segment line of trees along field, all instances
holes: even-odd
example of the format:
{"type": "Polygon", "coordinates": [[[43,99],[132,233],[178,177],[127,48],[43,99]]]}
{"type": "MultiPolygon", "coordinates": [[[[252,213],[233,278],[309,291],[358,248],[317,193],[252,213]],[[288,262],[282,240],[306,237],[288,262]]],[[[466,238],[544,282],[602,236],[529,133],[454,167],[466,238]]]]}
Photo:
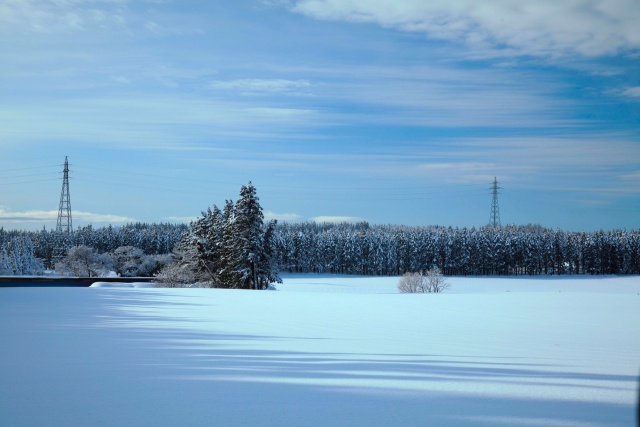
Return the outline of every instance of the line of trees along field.
{"type": "MultiPolygon", "coordinates": [[[[424,270],[437,266],[446,275],[530,275],[553,274],[640,274],[640,233],[636,230],[618,230],[587,232],[572,232],[548,229],[538,226],[519,226],[468,228],[459,228],[432,226],[422,227],[358,224],[320,224],[311,222],[271,224],[270,250],[273,261],[280,271],[297,272],[325,272],[345,274],[394,275],[424,270]]],[[[73,234],[73,245],[84,245],[92,248],[98,253],[114,253],[118,248],[128,246],[138,248],[148,255],[170,254],[190,232],[190,227],[183,224],[146,224],[138,223],[117,227],[80,227],[73,234]]],[[[44,268],[53,268],[57,249],[69,246],[68,236],[45,229],[35,232],[0,229],[0,274],[36,274],[44,268]]]]}
{"type": "Polygon", "coordinates": [[[6,230],[0,226],[0,275],[34,275],[43,273],[45,269],[53,269],[60,257],[65,254],[67,249],[73,246],[86,246],[101,254],[113,254],[117,256],[118,248],[138,248],[145,254],[149,256],[170,254],[189,228],[189,225],[162,223],[155,224],[133,223],[118,227],[111,226],[95,228],[90,225],[78,228],[74,231],[73,236],[44,228],[39,231],[28,231],[6,230]]]}
{"type": "Polygon", "coordinates": [[[399,275],[405,272],[415,272],[437,267],[446,275],[530,275],[553,274],[640,274],[640,232],[620,230],[589,232],[570,232],[548,229],[538,226],[518,226],[470,228],[393,226],[389,225],[296,223],[279,225],[276,229],[275,249],[280,267],[292,272],[323,272],[371,275],[399,275]]]}

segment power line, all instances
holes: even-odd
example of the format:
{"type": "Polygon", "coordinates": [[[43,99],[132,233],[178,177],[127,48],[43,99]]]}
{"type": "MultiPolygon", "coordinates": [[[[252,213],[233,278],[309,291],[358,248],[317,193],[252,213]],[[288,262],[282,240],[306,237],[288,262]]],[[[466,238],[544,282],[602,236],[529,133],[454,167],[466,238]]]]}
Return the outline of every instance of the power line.
{"type": "Polygon", "coordinates": [[[33,167],[14,168],[10,169],[0,169],[0,172],[10,172],[23,170],[40,169],[47,168],[58,167],[61,165],[57,164],[55,165],[33,166],[33,167]]]}
{"type": "Polygon", "coordinates": [[[0,183],[0,185],[5,186],[22,184],[26,184],[42,182],[59,181],[59,178],[51,178],[49,179],[45,179],[35,180],[25,181],[13,182],[5,183],[7,182],[0,183]]]}
{"type": "Polygon", "coordinates": [[[16,175],[8,177],[8,179],[22,178],[40,176],[44,176],[59,175],[59,172],[46,172],[44,173],[31,174],[23,175],[16,175]]]}

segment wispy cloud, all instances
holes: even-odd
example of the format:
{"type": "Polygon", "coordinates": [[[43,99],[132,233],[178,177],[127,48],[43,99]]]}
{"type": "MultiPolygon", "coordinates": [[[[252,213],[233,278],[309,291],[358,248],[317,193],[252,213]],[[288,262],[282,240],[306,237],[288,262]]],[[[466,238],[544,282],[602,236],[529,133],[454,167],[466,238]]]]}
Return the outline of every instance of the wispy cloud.
{"type": "Polygon", "coordinates": [[[196,145],[205,146],[213,139],[251,139],[281,137],[306,127],[321,119],[320,114],[313,109],[279,107],[266,104],[246,103],[169,95],[151,95],[141,98],[123,95],[98,98],[74,99],[23,106],[17,101],[10,109],[0,110],[0,121],[13,124],[0,128],[0,135],[7,140],[23,143],[36,142],[44,138],[65,140],[92,141],[98,144],[118,145],[135,149],[191,149],[196,145]],[[36,128],[32,123],[41,123],[36,128]],[[246,137],[242,132],[250,132],[246,137]]]}
{"type": "Polygon", "coordinates": [[[119,215],[107,214],[100,214],[84,212],[77,212],[72,212],[73,219],[83,221],[89,223],[104,223],[108,224],[117,223],[127,223],[137,221],[133,218],[119,215]]]}
{"type": "Polygon", "coordinates": [[[122,27],[127,20],[127,0],[100,0],[96,1],[80,0],[68,1],[44,0],[40,1],[34,0],[10,0],[0,4],[0,27],[18,29],[22,32],[34,32],[49,33],[63,31],[72,31],[89,29],[94,30],[104,28],[122,27]]]}
{"type": "Polygon", "coordinates": [[[201,35],[204,31],[192,21],[188,23],[181,22],[179,16],[169,11],[168,5],[175,2],[160,0],[9,0],[0,3],[0,31],[7,30],[24,34],[42,34],[46,35],[83,33],[93,35],[105,32],[113,34],[120,32],[159,35],[201,35]]]}
{"type": "MultiPolygon", "coordinates": [[[[58,211],[31,210],[22,212],[13,212],[4,207],[0,207],[0,221],[5,221],[11,223],[26,223],[41,222],[48,223],[57,221],[58,211]]],[[[100,214],[76,211],[72,211],[72,216],[73,220],[88,223],[115,224],[122,223],[135,222],[134,218],[124,216],[109,214],[100,214]]]]}
{"type": "Polygon", "coordinates": [[[521,188],[566,191],[587,191],[617,193],[637,192],[637,160],[640,156],[640,148],[631,135],[602,134],[598,135],[574,134],[563,137],[497,137],[491,138],[469,137],[446,141],[439,145],[425,145],[424,149],[414,146],[397,146],[391,154],[354,161],[354,170],[361,169],[361,173],[396,178],[428,179],[430,183],[453,184],[482,184],[488,186],[495,176],[512,189],[521,188]]]}
{"type": "Polygon", "coordinates": [[[635,182],[636,185],[638,185],[638,191],[640,191],[640,170],[637,170],[632,172],[624,174],[619,176],[619,179],[630,182],[635,182]]]}
{"type": "Polygon", "coordinates": [[[612,54],[626,50],[637,50],[640,46],[640,34],[637,30],[637,24],[640,20],[640,8],[635,0],[612,0],[605,2],[595,2],[588,0],[567,1],[543,0],[532,2],[510,2],[463,0],[399,0],[394,2],[362,0],[298,0],[291,10],[316,18],[357,22],[369,22],[406,31],[427,33],[430,37],[461,43],[480,50],[495,50],[518,55],[554,56],[570,54],[593,56],[612,54]]]}
{"type": "Polygon", "coordinates": [[[308,80],[267,79],[238,79],[236,80],[217,80],[210,83],[210,88],[216,90],[226,90],[235,91],[245,95],[283,94],[296,95],[307,94],[312,85],[308,80]]]}
{"type": "Polygon", "coordinates": [[[265,211],[264,216],[265,220],[291,221],[292,222],[298,221],[301,219],[301,215],[293,213],[277,213],[270,211],[265,211]]]}
{"type": "Polygon", "coordinates": [[[635,86],[637,87],[632,87],[624,89],[621,93],[623,95],[632,98],[640,98],[640,86],[635,86]]]}

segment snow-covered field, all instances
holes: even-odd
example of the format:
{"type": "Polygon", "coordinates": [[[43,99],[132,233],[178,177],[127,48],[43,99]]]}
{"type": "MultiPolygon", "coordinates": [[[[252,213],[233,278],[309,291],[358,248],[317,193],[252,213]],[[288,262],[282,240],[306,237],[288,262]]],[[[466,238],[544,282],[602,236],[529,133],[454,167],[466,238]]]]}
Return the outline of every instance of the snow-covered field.
{"type": "Polygon", "coordinates": [[[99,288],[0,288],[0,426],[245,426],[629,426],[634,425],[640,367],[640,277],[498,278],[449,278],[452,288],[443,294],[397,294],[397,278],[371,278],[322,275],[286,275],[278,291],[244,291],[199,289],[99,288]]]}

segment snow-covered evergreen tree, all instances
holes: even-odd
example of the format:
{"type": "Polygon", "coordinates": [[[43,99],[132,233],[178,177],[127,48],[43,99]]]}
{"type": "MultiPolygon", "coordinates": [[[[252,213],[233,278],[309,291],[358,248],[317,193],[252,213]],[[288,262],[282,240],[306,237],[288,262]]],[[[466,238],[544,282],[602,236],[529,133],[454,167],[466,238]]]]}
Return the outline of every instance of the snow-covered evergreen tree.
{"type": "Polygon", "coordinates": [[[18,234],[13,236],[4,244],[0,248],[0,275],[41,275],[44,271],[43,261],[35,256],[32,240],[25,234],[18,234]]]}
{"type": "Polygon", "coordinates": [[[201,217],[191,223],[189,230],[174,251],[177,264],[181,270],[176,270],[175,266],[167,267],[160,277],[168,276],[173,284],[179,277],[191,277],[211,287],[247,289],[267,289],[271,283],[280,282],[277,272],[277,259],[274,253],[277,247],[274,237],[275,221],[264,225],[264,218],[255,187],[250,183],[240,189],[240,197],[236,203],[228,199],[222,212],[216,205],[203,212],[201,217]]]}
{"type": "Polygon", "coordinates": [[[241,187],[240,196],[234,207],[233,221],[228,224],[233,234],[233,240],[227,242],[230,246],[230,265],[225,267],[233,269],[234,283],[227,283],[228,287],[236,287],[246,289],[267,289],[270,283],[280,280],[277,275],[272,269],[274,266],[270,259],[270,251],[265,246],[271,243],[265,241],[265,233],[264,218],[255,187],[251,183],[241,187]]]}
{"type": "Polygon", "coordinates": [[[0,275],[9,276],[14,275],[13,266],[9,257],[8,250],[5,244],[0,247],[0,275]]]}

